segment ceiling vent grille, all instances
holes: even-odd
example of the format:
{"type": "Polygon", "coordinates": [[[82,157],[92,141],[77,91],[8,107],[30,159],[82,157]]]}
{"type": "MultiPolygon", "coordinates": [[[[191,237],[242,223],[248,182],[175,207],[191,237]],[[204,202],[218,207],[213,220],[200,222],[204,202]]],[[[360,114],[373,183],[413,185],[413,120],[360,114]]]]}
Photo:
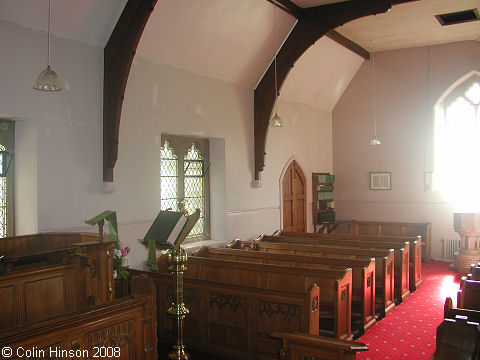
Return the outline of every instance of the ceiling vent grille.
{"type": "Polygon", "coordinates": [[[480,20],[479,13],[478,9],[474,8],[474,9],[467,10],[456,12],[447,13],[438,15],[435,15],[436,18],[442,26],[450,25],[480,20]]]}

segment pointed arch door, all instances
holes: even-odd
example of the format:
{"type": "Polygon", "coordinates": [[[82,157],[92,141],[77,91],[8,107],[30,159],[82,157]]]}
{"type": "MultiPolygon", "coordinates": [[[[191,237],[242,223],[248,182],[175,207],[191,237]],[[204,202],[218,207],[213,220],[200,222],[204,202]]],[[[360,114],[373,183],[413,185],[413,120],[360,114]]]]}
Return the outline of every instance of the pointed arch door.
{"type": "Polygon", "coordinates": [[[306,232],[306,183],[304,174],[297,162],[293,160],[285,172],[282,181],[283,222],[283,231],[306,232]]]}

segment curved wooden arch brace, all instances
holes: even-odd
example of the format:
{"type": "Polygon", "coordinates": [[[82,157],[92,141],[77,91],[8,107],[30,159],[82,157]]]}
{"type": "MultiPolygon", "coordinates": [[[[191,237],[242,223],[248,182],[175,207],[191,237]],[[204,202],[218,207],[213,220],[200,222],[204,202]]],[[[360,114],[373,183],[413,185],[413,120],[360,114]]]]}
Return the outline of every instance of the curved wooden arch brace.
{"type": "MultiPolygon", "coordinates": [[[[290,70],[303,53],[320,38],[328,32],[348,22],[358,18],[388,11],[392,5],[417,0],[396,0],[392,1],[382,0],[353,0],[302,9],[297,23],[278,53],[277,58],[277,79],[278,89],[280,89],[290,70]]],[[[270,116],[275,102],[275,95],[274,66],[272,62],[254,92],[254,143],[255,179],[259,180],[265,165],[265,148],[270,116]]]]}
{"type": "Polygon", "coordinates": [[[115,166],[118,155],[118,147],[119,129],[121,113],[126,86],[132,62],[140,39],[148,19],[156,4],[157,0],[128,0],[126,5],[104,49],[104,78],[103,101],[103,181],[113,181],[113,169],[115,166]]]}

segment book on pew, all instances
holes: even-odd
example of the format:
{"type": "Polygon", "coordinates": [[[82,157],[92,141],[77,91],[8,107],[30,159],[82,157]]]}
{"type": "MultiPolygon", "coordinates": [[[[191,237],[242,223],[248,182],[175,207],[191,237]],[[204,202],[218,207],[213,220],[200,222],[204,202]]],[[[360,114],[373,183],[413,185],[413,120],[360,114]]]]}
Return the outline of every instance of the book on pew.
{"type": "Polygon", "coordinates": [[[173,247],[177,239],[182,232],[187,221],[187,217],[181,212],[166,210],[160,211],[145,236],[141,242],[143,245],[148,246],[148,241],[153,240],[158,247],[162,247],[162,245],[169,247],[173,247]]]}

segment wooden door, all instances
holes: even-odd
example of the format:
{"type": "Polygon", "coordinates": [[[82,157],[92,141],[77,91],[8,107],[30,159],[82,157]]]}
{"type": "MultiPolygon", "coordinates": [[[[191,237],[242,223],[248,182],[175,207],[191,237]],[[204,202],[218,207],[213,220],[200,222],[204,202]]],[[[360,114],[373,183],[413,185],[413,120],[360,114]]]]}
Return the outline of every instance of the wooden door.
{"type": "Polygon", "coordinates": [[[291,163],[285,173],[282,182],[283,219],[283,231],[306,232],[306,183],[304,174],[302,170],[295,160],[291,162],[291,163]]]}

